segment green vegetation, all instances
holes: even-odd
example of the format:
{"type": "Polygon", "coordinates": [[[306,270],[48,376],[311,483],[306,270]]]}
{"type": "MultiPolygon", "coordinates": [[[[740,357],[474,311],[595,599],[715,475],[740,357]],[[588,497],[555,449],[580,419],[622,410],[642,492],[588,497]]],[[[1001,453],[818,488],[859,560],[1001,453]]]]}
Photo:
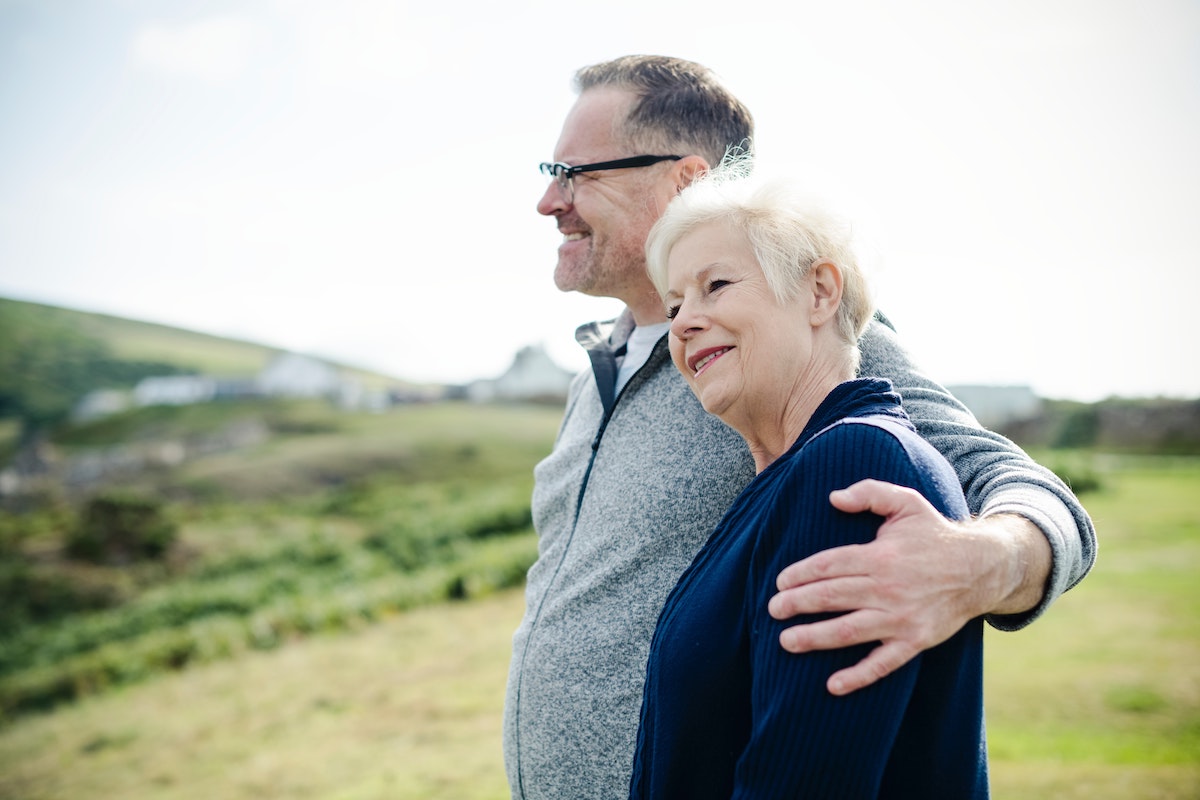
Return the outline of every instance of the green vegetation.
{"type": "Polygon", "coordinates": [[[338,635],[306,637],[270,651],[250,651],[234,659],[209,663],[41,715],[29,716],[0,731],[0,798],[7,800],[140,800],[259,800],[263,798],[340,798],[344,800],[501,800],[509,797],[500,757],[500,713],[512,633],[524,607],[519,588],[464,602],[412,610],[338,635]]]}
{"type": "Polygon", "coordinates": [[[168,519],[161,501],[117,491],[110,491],[90,498],[82,510],[78,524],[73,527],[66,537],[66,553],[71,557],[93,562],[120,565],[143,559],[161,558],[176,538],[177,526],[168,519]]]}
{"type": "Polygon", "coordinates": [[[1045,618],[1019,634],[989,633],[986,689],[989,739],[996,796],[1063,798],[1188,798],[1200,796],[1200,683],[1195,665],[1200,661],[1200,508],[1195,501],[1200,484],[1200,458],[1111,457],[1074,453],[1079,461],[1090,459],[1105,488],[1084,498],[1100,535],[1100,560],[1085,582],[1062,598],[1045,618]]]}
{"type": "MultiPolygon", "coordinates": [[[[500,752],[500,721],[511,636],[523,609],[521,593],[514,589],[459,602],[428,606],[327,635],[294,638],[265,651],[251,648],[45,714],[21,717],[0,728],[0,798],[149,798],[177,800],[215,796],[243,800],[266,796],[350,798],[507,798],[500,752]]],[[[1102,476],[1104,488],[1086,497],[1101,534],[1101,558],[1092,574],[1033,626],[1016,634],[989,631],[987,646],[987,712],[995,798],[1127,800],[1133,798],[1188,800],[1200,795],[1200,691],[1195,664],[1200,662],[1200,510],[1194,500],[1200,480],[1200,459],[1114,458],[1072,453],[1102,476]]],[[[326,499],[328,513],[365,509],[381,499],[369,491],[346,490],[326,499]]],[[[248,535],[246,530],[221,531],[214,525],[190,534],[236,539],[248,535]]],[[[282,523],[269,529],[272,537],[304,539],[304,533],[282,523]]]]}
{"type": "Polygon", "coordinates": [[[104,341],[82,333],[78,327],[50,308],[0,299],[0,398],[0,418],[18,419],[28,431],[56,424],[64,420],[74,403],[90,390],[133,386],[139,379],[152,375],[171,375],[186,371],[182,367],[165,361],[119,358],[104,341]]]}
{"type": "MultiPolygon", "coordinates": [[[[0,573],[0,595],[12,600],[0,613],[0,713],[10,717],[141,680],[167,670],[229,657],[251,649],[269,649],[310,634],[357,628],[407,609],[445,599],[462,600],[520,583],[537,553],[529,512],[533,463],[548,450],[561,412],[538,407],[412,406],[384,415],[345,415],[316,403],[243,404],[239,414],[254,415],[271,434],[257,445],[122,479],[121,492],[104,489],[83,502],[76,513],[60,501],[37,511],[0,516],[7,565],[0,573]]],[[[210,421],[194,409],[159,409],[100,426],[81,438],[92,448],[113,444],[100,433],[126,438],[193,435],[210,421]]]]}
{"type": "Polygon", "coordinates": [[[1048,399],[1040,413],[1033,417],[1010,422],[1000,429],[1002,433],[1026,446],[1060,449],[1092,449],[1110,453],[1138,453],[1156,455],[1200,455],[1200,401],[1162,398],[1111,398],[1094,403],[1048,399]]]}

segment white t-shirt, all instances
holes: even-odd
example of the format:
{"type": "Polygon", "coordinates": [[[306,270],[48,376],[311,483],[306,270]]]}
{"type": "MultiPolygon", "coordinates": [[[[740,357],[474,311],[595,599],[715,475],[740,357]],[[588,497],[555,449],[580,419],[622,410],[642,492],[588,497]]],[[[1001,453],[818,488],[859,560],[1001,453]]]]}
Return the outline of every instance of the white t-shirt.
{"type": "Polygon", "coordinates": [[[647,360],[655,344],[670,328],[670,321],[652,325],[635,327],[632,331],[627,342],[625,355],[621,358],[615,386],[614,394],[619,394],[625,384],[647,360]]]}

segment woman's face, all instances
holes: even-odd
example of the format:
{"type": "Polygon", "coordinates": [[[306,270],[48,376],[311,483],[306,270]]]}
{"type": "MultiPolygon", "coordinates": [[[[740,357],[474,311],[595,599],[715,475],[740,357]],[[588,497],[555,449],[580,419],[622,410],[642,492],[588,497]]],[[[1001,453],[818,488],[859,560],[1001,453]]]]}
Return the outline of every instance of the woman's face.
{"type": "Polygon", "coordinates": [[[671,250],[667,262],[668,292],[664,298],[672,323],[669,343],[673,361],[707,410],[742,432],[744,421],[774,419],[801,384],[812,359],[813,340],[808,303],[812,293],[802,290],[795,300],[781,303],[770,288],[748,241],[740,232],[720,221],[703,225],[681,239],[671,250]]]}

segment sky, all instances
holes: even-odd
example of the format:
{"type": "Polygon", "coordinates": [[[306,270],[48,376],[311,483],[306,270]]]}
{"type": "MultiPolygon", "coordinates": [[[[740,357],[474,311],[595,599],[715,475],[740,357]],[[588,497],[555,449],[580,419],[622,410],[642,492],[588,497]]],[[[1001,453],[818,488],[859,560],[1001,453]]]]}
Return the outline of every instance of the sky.
{"type": "Polygon", "coordinates": [[[0,0],[0,296],[158,322],[324,356],[407,380],[457,383],[500,375],[521,347],[540,343],[564,367],[586,366],[572,333],[580,322],[617,315],[618,301],[559,293],[551,279],[560,235],[534,208],[546,184],[536,165],[552,158],[577,68],[631,52],[690,58],[711,67],[754,112],[759,172],[794,179],[855,222],[878,302],[924,371],[943,384],[1029,385],[1041,396],[1091,401],[1114,395],[1200,397],[1200,354],[1191,319],[1200,291],[1200,3],[1195,0],[951,0],[811,2],[486,2],[78,0],[0,0]]]}

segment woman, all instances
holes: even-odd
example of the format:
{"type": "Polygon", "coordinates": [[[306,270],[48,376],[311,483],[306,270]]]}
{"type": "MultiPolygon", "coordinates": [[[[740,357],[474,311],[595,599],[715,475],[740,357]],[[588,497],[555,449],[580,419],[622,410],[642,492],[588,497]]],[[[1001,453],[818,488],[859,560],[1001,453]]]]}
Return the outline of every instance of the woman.
{"type": "Polygon", "coordinates": [[[746,438],[759,474],[735,502],[671,594],[660,617],[649,659],[631,794],[638,798],[772,797],[986,797],[988,792],[982,702],[982,621],[975,620],[947,642],[925,653],[879,683],[843,698],[825,689],[827,676],[862,659],[871,646],[793,656],[779,646],[779,634],[788,624],[771,619],[766,608],[782,568],[822,549],[872,540],[882,519],[874,515],[840,513],[828,503],[829,492],[869,477],[912,487],[950,518],[968,516],[958,481],[946,461],[916,434],[886,380],[854,379],[858,358],[856,342],[873,311],[845,231],[825,215],[808,209],[781,186],[754,187],[746,179],[715,174],[682,191],[652,231],[646,247],[650,272],[672,318],[670,348],[674,362],[705,408],[746,438]]]}

